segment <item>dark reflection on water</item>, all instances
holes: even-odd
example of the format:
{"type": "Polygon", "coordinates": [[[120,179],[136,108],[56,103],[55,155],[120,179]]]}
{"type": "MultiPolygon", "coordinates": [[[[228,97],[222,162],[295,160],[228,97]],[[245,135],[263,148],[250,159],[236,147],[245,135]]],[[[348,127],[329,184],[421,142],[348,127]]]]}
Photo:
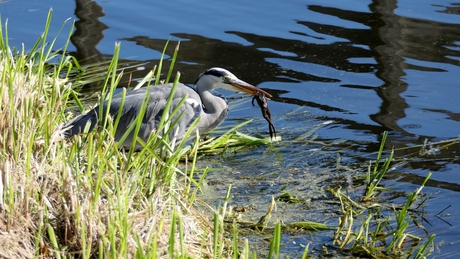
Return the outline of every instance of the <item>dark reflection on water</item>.
{"type": "MultiPolygon", "coordinates": [[[[377,62],[375,74],[385,83],[376,90],[383,102],[378,113],[371,115],[372,119],[381,125],[386,129],[409,134],[397,124],[399,119],[406,117],[405,110],[409,106],[401,94],[407,90],[408,85],[403,78],[406,74],[404,69],[413,69],[423,71],[443,71],[439,69],[422,66],[415,66],[405,62],[405,58],[459,65],[459,61],[448,57],[451,56],[460,56],[460,52],[445,47],[448,46],[458,46],[454,43],[460,41],[460,32],[457,24],[450,24],[426,20],[409,18],[398,16],[393,13],[397,6],[397,1],[375,1],[369,6],[372,13],[363,13],[329,7],[315,6],[308,6],[310,10],[324,14],[336,16],[342,19],[358,22],[370,27],[369,30],[347,29],[338,26],[323,24],[316,24],[309,22],[299,22],[318,32],[349,40],[351,45],[367,45],[370,49],[369,55],[377,62]]],[[[364,72],[355,69],[354,72],[364,72]]]]}
{"type": "Polygon", "coordinates": [[[72,44],[76,47],[76,51],[69,53],[74,56],[83,64],[90,64],[100,62],[104,60],[103,55],[98,49],[97,47],[103,38],[103,31],[109,28],[108,26],[100,21],[100,18],[105,16],[102,7],[95,2],[90,0],[76,0],[75,14],[78,19],[75,23],[75,27],[76,29],[71,38],[72,44]]]}
{"type": "MultiPolygon", "coordinates": [[[[159,9],[139,10],[149,5],[142,1],[108,3],[85,0],[76,0],[76,29],[71,39],[75,49],[72,53],[84,64],[110,60],[111,54],[100,49],[111,49],[114,41],[104,42],[109,34],[122,41],[122,49],[127,47],[139,52],[140,58],[123,61],[135,63],[147,63],[144,70],[127,75],[122,86],[128,86],[129,78],[141,78],[158,63],[158,56],[151,58],[153,53],[162,52],[168,37],[156,36],[165,31],[171,39],[164,68],[168,66],[177,41],[181,41],[176,70],[181,71],[181,82],[192,83],[205,68],[220,66],[227,68],[244,80],[260,86],[275,96],[269,104],[284,142],[275,145],[275,151],[268,151],[262,148],[252,149],[215,161],[205,160],[215,167],[224,164],[226,174],[224,179],[217,173],[210,176],[210,181],[221,184],[214,187],[225,192],[227,183],[235,183],[235,203],[244,203],[256,196],[262,198],[279,193],[282,188],[290,188],[305,197],[316,197],[326,200],[324,191],[319,190],[328,177],[350,187],[350,177],[362,174],[366,169],[359,168],[354,174],[335,171],[330,176],[324,168],[335,167],[337,150],[341,153],[344,161],[354,165],[374,158],[383,131],[390,131],[386,146],[399,148],[458,136],[460,128],[460,116],[458,75],[460,71],[460,4],[438,1],[415,3],[394,0],[354,1],[301,5],[303,9],[299,10],[297,1],[283,3],[284,9],[274,12],[269,3],[261,7],[255,3],[226,4],[199,2],[176,6],[178,14],[160,22],[175,28],[177,16],[183,19],[181,11],[192,10],[203,16],[187,17],[193,28],[200,28],[202,33],[184,26],[179,30],[156,26],[155,13],[162,17],[159,9]],[[296,142],[295,138],[309,130],[316,124],[330,120],[335,122],[318,129],[318,140],[333,144],[334,149],[321,153],[313,150],[318,146],[307,143],[296,142]],[[241,26],[236,18],[234,26],[210,26],[209,20],[219,24],[215,17],[216,12],[226,18],[237,13],[241,17],[253,17],[251,24],[241,26]],[[139,12],[135,22],[132,15],[120,15],[112,10],[126,10],[139,12]],[[280,17],[265,17],[265,13],[275,13],[280,17]],[[137,34],[139,27],[146,27],[141,33],[137,34]]],[[[436,192],[427,208],[432,217],[447,204],[457,204],[460,196],[459,158],[460,146],[458,143],[433,155],[427,155],[418,160],[410,161],[392,170],[388,176],[389,186],[402,191],[414,190],[430,170],[435,173],[427,185],[428,192],[436,192]]],[[[251,108],[249,98],[244,104],[245,108],[230,113],[229,122],[260,116],[259,111],[251,108]]],[[[441,238],[457,243],[460,232],[434,221],[433,226],[441,238]]],[[[313,209],[282,206],[296,216],[301,212],[310,217],[319,217],[317,211],[327,211],[320,203],[312,201],[313,209]]],[[[460,210],[457,206],[449,219],[454,223],[460,221],[457,215],[460,210]]],[[[256,123],[246,131],[262,134],[256,123]]],[[[93,91],[99,91],[100,83],[85,87],[93,91]]],[[[399,151],[400,156],[412,156],[411,151],[399,151]]],[[[158,6],[169,6],[167,1],[158,6]]]]}
{"type": "Polygon", "coordinates": [[[453,14],[460,15],[460,3],[452,3],[453,6],[449,6],[437,5],[436,6],[444,7],[446,9],[441,11],[436,11],[439,12],[449,14],[453,14]]]}

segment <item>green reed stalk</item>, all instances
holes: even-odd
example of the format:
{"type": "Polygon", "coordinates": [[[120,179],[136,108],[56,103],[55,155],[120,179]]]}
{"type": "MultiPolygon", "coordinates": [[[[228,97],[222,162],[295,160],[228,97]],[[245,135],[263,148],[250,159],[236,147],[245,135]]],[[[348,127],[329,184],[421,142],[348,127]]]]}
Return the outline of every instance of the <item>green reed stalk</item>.
{"type": "MultiPolygon", "coordinates": [[[[169,81],[173,72],[174,65],[176,61],[179,50],[180,45],[180,41],[179,41],[176,46],[173,55],[171,65],[170,65],[168,73],[166,78],[165,83],[169,83],[169,81]]],[[[165,49],[166,51],[166,47],[165,45],[165,49]]]]}

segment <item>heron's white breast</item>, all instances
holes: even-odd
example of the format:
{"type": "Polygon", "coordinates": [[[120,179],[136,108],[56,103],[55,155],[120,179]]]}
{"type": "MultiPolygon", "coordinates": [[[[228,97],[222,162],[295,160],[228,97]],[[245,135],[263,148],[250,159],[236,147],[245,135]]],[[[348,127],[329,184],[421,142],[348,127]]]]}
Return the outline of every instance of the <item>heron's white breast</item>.
{"type": "Polygon", "coordinates": [[[188,98],[185,100],[185,104],[187,104],[194,108],[195,109],[197,109],[201,107],[201,103],[198,101],[194,99],[188,98]]]}

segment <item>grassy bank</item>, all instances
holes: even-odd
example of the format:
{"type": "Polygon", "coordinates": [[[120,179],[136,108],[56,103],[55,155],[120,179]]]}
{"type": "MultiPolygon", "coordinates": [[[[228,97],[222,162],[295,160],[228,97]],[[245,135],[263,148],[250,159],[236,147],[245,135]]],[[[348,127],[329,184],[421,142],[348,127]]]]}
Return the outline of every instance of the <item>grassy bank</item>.
{"type": "MultiPolygon", "coordinates": [[[[193,172],[185,166],[179,166],[179,159],[189,150],[182,146],[172,152],[154,153],[155,147],[170,148],[168,140],[157,140],[153,136],[151,146],[138,153],[121,151],[111,137],[110,130],[82,136],[69,141],[61,138],[59,129],[71,114],[65,112],[69,102],[79,103],[71,84],[64,79],[76,71],[75,62],[69,57],[61,57],[58,53],[65,53],[66,46],[58,50],[54,45],[55,39],[48,38],[47,33],[51,19],[50,15],[43,35],[30,51],[11,49],[8,44],[7,23],[1,27],[0,60],[1,105],[0,110],[0,167],[1,173],[0,192],[0,256],[11,258],[30,258],[39,256],[59,258],[80,255],[84,258],[97,257],[102,258],[135,257],[212,257],[213,238],[211,228],[198,212],[194,212],[187,197],[193,193],[187,174],[193,172]]],[[[111,96],[120,74],[116,69],[119,46],[116,46],[114,58],[105,81],[105,95],[111,96]]]]}

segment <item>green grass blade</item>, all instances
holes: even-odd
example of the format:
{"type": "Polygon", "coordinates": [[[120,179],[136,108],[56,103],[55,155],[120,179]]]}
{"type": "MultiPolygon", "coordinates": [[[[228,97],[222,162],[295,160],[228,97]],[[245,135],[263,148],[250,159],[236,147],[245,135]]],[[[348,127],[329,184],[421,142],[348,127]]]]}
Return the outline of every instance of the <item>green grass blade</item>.
{"type": "Polygon", "coordinates": [[[308,243],[305,247],[304,252],[301,258],[302,259],[307,259],[309,250],[309,245],[308,243]]]}
{"type": "Polygon", "coordinates": [[[157,70],[157,72],[155,80],[155,85],[158,85],[160,82],[162,68],[162,64],[163,62],[164,56],[166,52],[167,47],[169,43],[169,39],[168,39],[165,44],[163,51],[160,58],[157,70]]]}
{"type": "Polygon", "coordinates": [[[163,129],[165,133],[167,133],[169,129],[168,125],[164,123],[169,119],[171,105],[175,94],[180,77],[180,73],[178,72],[177,72],[174,83],[169,96],[163,112],[162,116],[158,125],[158,129],[163,129]]]}
{"type": "Polygon", "coordinates": [[[179,50],[180,45],[180,41],[179,41],[176,46],[172,59],[171,65],[170,65],[168,73],[166,78],[165,83],[169,83],[169,81],[173,71],[174,65],[176,61],[179,50]]]}

